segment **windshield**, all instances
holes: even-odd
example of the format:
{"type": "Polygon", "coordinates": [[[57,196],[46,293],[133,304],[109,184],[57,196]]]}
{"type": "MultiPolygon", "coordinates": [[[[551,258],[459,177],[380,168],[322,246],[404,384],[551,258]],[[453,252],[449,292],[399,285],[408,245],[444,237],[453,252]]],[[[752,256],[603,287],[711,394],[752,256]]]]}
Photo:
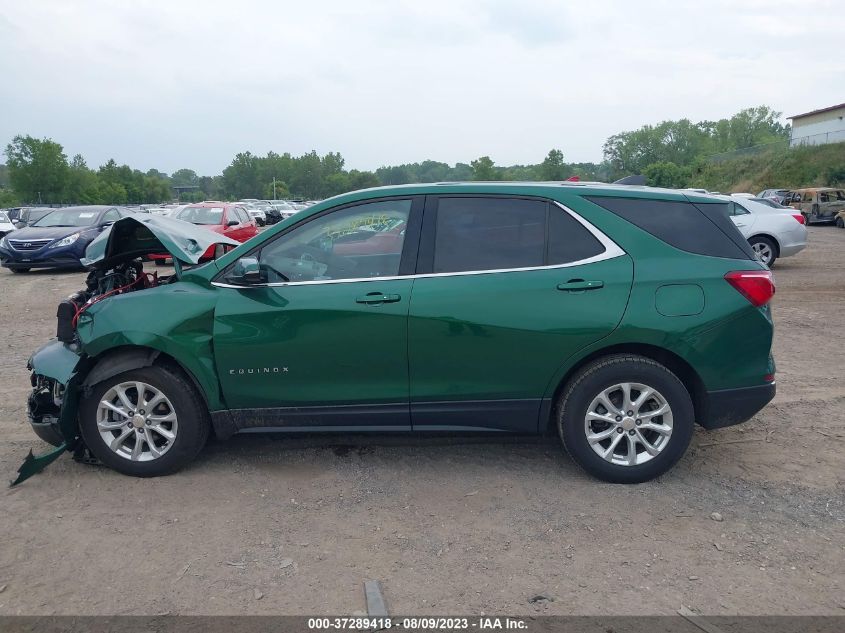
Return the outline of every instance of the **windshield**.
{"type": "Polygon", "coordinates": [[[92,211],[75,209],[60,209],[49,213],[31,225],[35,227],[79,227],[90,226],[94,224],[98,216],[98,211],[92,211]]]}
{"type": "Polygon", "coordinates": [[[217,225],[222,223],[223,211],[223,207],[187,207],[175,215],[178,219],[200,225],[217,225]]]}

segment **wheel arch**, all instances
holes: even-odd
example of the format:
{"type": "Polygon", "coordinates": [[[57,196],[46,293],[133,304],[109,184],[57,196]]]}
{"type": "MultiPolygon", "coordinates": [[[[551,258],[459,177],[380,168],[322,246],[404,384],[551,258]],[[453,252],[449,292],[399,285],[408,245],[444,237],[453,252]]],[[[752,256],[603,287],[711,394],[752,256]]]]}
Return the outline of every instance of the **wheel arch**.
{"type": "Polygon", "coordinates": [[[209,398],[196,376],[186,367],[175,358],[163,351],[150,347],[126,345],[108,350],[91,359],[92,365],[81,385],[84,390],[89,390],[98,383],[124,372],[156,365],[174,369],[188,378],[191,383],[200,395],[207,409],[209,405],[209,398]]]}
{"type": "Polygon", "coordinates": [[[566,372],[555,388],[552,396],[547,406],[548,410],[544,412],[545,426],[540,428],[546,433],[556,433],[555,411],[562,393],[577,372],[587,365],[601,358],[617,354],[634,354],[648,358],[663,365],[677,376],[687,390],[693,403],[696,422],[704,412],[706,404],[706,389],[700,376],[690,364],[680,356],[670,350],[655,345],[643,343],[623,343],[602,348],[594,351],[575,362],[566,372]]]}

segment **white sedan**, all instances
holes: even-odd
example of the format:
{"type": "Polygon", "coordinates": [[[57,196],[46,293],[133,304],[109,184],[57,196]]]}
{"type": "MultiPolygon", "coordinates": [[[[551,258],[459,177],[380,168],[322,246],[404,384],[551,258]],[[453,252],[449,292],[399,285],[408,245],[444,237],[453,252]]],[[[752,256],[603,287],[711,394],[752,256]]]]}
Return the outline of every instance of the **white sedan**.
{"type": "Polygon", "coordinates": [[[788,257],[796,254],[806,247],[807,231],[804,218],[799,212],[792,209],[777,209],[749,199],[731,199],[725,196],[731,203],[731,219],[748,242],[760,260],[771,268],[778,257],[788,257]]]}
{"type": "Polygon", "coordinates": [[[2,237],[16,229],[15,225],[10,221],[6,212],[4,211],[0,211],[0,237],[2,237]]]}

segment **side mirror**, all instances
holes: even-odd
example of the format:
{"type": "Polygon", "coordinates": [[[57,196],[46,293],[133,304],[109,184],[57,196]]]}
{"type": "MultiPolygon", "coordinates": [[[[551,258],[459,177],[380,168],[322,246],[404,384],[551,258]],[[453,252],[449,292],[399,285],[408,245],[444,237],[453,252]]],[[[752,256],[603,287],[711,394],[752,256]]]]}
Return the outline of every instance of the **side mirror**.
{"type": "Polygon", "coordinates": [[[227,279],[235,284],[246,285],[255,285],[267,282],[266,275],[261,269],[258,259],[254,257],[243,257],[236,261],[227,279]]]}
{"type": "Polygon", "coordinates": [[[237,220],[232,219],[234,220],[228,220],[227,226],[236,226],[241,223],[237,220]]]}

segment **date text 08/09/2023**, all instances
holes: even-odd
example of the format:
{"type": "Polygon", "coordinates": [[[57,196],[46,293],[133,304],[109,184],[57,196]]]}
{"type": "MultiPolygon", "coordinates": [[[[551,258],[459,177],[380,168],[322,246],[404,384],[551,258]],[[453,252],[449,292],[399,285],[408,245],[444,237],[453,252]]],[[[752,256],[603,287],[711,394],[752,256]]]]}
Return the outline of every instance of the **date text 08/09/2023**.
{"type": "Polygon", "coordinates": [[[426,630],[440,631],[463,630],[528,630],[528,624],[524,619],[505,617],[406,617],[402,618],[390,617],[338,617],[308,618],[308,629],[316,631],[325,630],[352,630],[373,629],[377,630],[392,629],[413,631],[426,630]]]}

